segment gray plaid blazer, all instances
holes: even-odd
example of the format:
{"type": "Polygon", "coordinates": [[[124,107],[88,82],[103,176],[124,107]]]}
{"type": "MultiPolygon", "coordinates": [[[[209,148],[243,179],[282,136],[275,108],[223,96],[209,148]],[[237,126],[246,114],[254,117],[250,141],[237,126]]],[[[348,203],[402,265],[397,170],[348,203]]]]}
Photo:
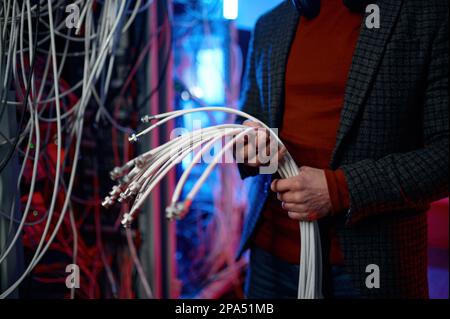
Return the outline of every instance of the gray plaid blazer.
{"type": "MultiPolygon", "coordinates": [[[[336,225],[347,268],[355,287],[365,297],[388,298],[428,298],[427,267],[427,231],[426,212],[432,201],[448,196],[449,162],[449,106],[448,83],[449,62],[448,33],[448,0],[380,0],[381,29],[368,29],[363,21],[348,80],[335,149],[330,164],[331,169],[342,168],[347,178],[350,195],[350,209],[346,214],[321,221],[321,230],[331,223],[336,225]],[[377,264],[380,270],[380,289],[366,287],[366,266],[377,264]]],[[[300,17],[286,0],[258,20],[251,40],[241,104],[243,110],[259,118],[271,127],[281,127],[283,113],[284,75],[291,43],[300,17]]],[[[256,228],[269,191],[272,176],[253,174],[241,166],[241,176],[251,178],[249,190],[249,207],[244,228],[239,256],[251,245],[251,238],[256,228]]],[[[327,238],[324,238],[324,263],[327,259],[327,238]]]]}

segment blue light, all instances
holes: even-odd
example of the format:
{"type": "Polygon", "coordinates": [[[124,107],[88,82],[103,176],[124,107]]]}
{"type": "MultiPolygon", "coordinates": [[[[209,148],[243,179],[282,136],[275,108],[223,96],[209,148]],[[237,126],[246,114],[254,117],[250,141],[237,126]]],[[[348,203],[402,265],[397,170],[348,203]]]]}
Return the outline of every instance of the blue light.
{"type": "Polygon", "coordinates": [[[197,77],[198,81],[196,87],[191,88],[192,93],[210,105],[223,105],[225,102],[225,92],[224,75],[225,71],[224,60],[224,53],[222,48],[211,48],[200,50],[197,55],[197,77]]]}
{"type": "Polygon", "coordinates": [[[223,0],[223,15],[225,19],[230,20],[236,20],[238,17],[238,0],[223,0]]]}

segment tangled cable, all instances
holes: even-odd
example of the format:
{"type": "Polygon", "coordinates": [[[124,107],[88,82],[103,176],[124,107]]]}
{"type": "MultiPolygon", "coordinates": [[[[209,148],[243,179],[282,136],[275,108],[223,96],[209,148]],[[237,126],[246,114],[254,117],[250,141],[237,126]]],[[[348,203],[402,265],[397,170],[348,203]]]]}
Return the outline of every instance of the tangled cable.
{"type": "MultiPolygon", "coordinates": [[[[43,157],[43,147],[49,144],[52,138],[48,132],[47,137],[40,136],[44,126],[54,125],[56,129],[53,140],[56,145],[56,158],[54,162],[54,176],[51,196],[45,216],[42,220],[43,230],[29,263],[8,288],[0,292],[0,299],[8,297],[24,280],[38,264],[49,249],[64,224],[68,211],[73,230],[73,262],[76,263],[77,245],[76,225],[72,215],[71,200],[76,177],[87,108],[92,96],[101,101],[105,100],[110,86],[115,59],[115,51],[121,36],[131,25],[139,12],[146,9],[154,0],[148,0],[143,4],[142,0],[131,1],[113,0],[105,2],[94,13],[94,0],[78,0],[70,2],[66,0],[4,0],[0,6],[0,118],[4,115],[6,108],[15,107],[21,115],[16,136],[11,139],[1,134],[0,145],[10,145],[7,156],[0,161],[0,173],[7,165],[16,151],[21,151],[24,155],[14,194],[19,194],[24,175],[25,166],[28,161],[32,162],[31,175],[26,200],[20,221],[14,218],[15,203],[11,207],[10,212],[2,212],[2,216],[18,224],[9,241],[4,243],[5,247],[0,247],[0,264],[6,260],[19,241],[31,209],[33,196],[37,191],[38,168],[43,157]],[[61,77],[68,56],[81,56],[84,60],[82,76],[72,87],[65,89],[61,77]],[[72,35],[72,30],[66,27],[65,17],[62,13],[68,4],[79,6],[81,11],[78,27],[83,26],[83,34],[79,36],[80,28],[72,35]],[[78,42],[85,46],[81,52],[69,52],[69,43],[78,42]],[[68,110],[64,99],[68,97],[75,100],[68,110]],[[63,39],[64,49],[59,52],[58,39],[63,39]],[[62,203],[58,203],[58,197],[64,191],[65,196],[62,203]],[[79,98],[73,95],[78,92],[79,98]]],[[[99,102],[99,112],[104,115],[115,125],[114,121],[99,102]]]]}
{"type": "MultiPolygon", "coordinates": [[[[126,201],[130,203],[131,210],[123,215],[122,224],[126,227],[131,224],[137,213],[156,186],[172,168],[195,151],[200,149],[182,175],[179,180],[172,196],[171,204],[166,210],[166,215],[168,219],[182,218],[187,214],[193,199],[203,184],[224,155],[233,148],[236,142],[256,128],[236,124],[225,124],[196,130],[177,137],[141,155],[130,161],[123,166],[114,168],[111,172],[111,178],[119,183],[113,188],[102,204],[106,207],[111,207],[114,203],[126,201]],[[213,158],[203,173],[189,192],[184,200],[180,201],[181,192],[192,169],[204,154],[210,151],[214,144],[223,139],[227,137],[227,141],[222,148],[213,158]]],[[[317,222],[299,222],[301,247],[298,292],[298,299],[316,299],[321,298],[322,276],[321,249],[319,230],[317,222]]],[[[266,125],[255,117],[235,109],[223,107],[204,107],[195,109],[175,111],[156,115],[142,117],[142,123],[154,123],[141,132],[130,137],[130,142],[135,142],[141,137],[151,132],[158,127],[169,121],[187,114],[199,112],[223,112],[236,115],[258,123],[270,133],[271,137],[275,139],[279,146],[284,146],[279,137],[266,125]]],[[[291,155],[288,152],[278,165],[278,172],[283,179],[299,175],[299,170],[291,155]]]]}

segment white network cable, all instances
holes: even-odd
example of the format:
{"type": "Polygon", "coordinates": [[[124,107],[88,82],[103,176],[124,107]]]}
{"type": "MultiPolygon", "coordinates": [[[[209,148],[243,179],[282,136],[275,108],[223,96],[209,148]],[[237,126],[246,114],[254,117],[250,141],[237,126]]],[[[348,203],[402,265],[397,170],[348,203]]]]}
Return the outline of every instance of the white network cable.
{"type": "MultiPolygon", "coordinates": [[[[46,253],[59,230],[71,205],[70,201],[76,175],[86,108],[95,89],[95,84],[105,70],[107,74],[104,95],[108,91],[114,59],[114,48],[122,35],[129,27],[141,9],[142,0],[136,1],[131,16],[125,19],[129,1],[117,0],[107,0],[100,8],[100,16],[97,23],[94,19],[92,1],[75,0],[70,3],[83,5],[83,11],[84,37],[70,36],[70,29],[66,35],[61,31],[66,28],[64,18],[57,21],[56,12],[66,7],[69,2],[65,0],[39,0],[38,4],[31,5],[31,1],[4,0],[0,9],[0,103],[9,106],[22,106],[24,98],[28,100],[27,109],[21,111],[30,113],[25,128],[18,136],[19,141],[28,140],[23,161],[24,164],[30,159],[33,163],[27,201],[21,219],[12,239],[5,247],[0,247],[0,263],[4,262],[19,239],[31,208],[31,202],[36,186],[36,178],[42,139],[40,135],[40,122],[55,122],[57,130],[57,156],[53,192],[47,214],[44,230],[29,264],[14,283],[0,294],[0,299],[5,298],[16,289],[46,253]],[[84,51],[78,54],[84,56],[83,75],[73,87],[64,91],[60,89],[59,81],[68,53],[69,41],[84,42],[84,51]],[[61,152],[63,147],[63,140],[72,140],[70,147],[74,145],[74,157],[68,160],[72,165],[63,205],[57,221],[54,216],[56,201],[63,181],[61,152]],[[30,65],[36,59],[34,55],[35,45],[40,46],[35,50],[41,54],[46,54],[44,71],[39,82],[33,74],[28,88],[27,80],[25,57],[27,52],[30,65]],[[71,109],[63,112],[60,104],[63,97],[81,88],[81,97],[71,109]],[[36,37],[37,43],[32,40],[37,31],[34,27],[33,19],[39,18],[40,25],[48,28],[47,33],[39,30],[43,37],[36,37]],[[55,106],[56,114],[54,118],[46,118],[42,116],[53,102],[55,106]],[[57,52],[55,36],[65,39],[64,52],[57,52]],[[6,93],[10,90],[11,82],[20,100],[12,100],[6,93]],[[46,84],[52,80],[53,88],[48,92],[44,92],[46,84]],[[32,157],[30,148],[33,140],[35,145],[34,157],[32,157]],[[62,137],[64,127],[69,134],[62,137]],[[30,88],[30,95],[26,96],[26,90],[30,88]],[[23,38],[28,32],[28,39],[23,38]],[[47,44],[49,49],[44,49],[47,44]]],[[[21,166],[15,192],[19,190],[26,165],[21,166]]],[[[11,141],[1,139],[0,143],[11,143],[11,141]]],[[[11,216],[16,206],[12,206],[9,216],[11,216]]],[[[148,0],[146,6],[153,2],[148,0]]],[[[74,257],[77,248],[75,244],[74,257]]]]}
{"type": "MultiPolygon", "coordinates": [[[[240,138],[255,129],[244,125],[230,124],[225,124],[192,131],[169,141],[145,153],[130,161],[121,167],[116,167],[111,173],[111,179],[118,181],[118,185],[114,186],[108,197],[102,202],[103,206],[108,207],[112,206],[116,201],[121,202],[125,200],[131,202],[131,210],[123,215],[122,225],[127,226],[133,221],[137,212],[142,206],[153,190],[166,174],[182,160],[197,150],[200,149],[182,175],[173,194],[171,204],[166,210],[167,219],[182,218],[188,211],[192,201],[202,185],[227,151],[231,149],[240,138]],[[230,138],[223,147],[213,158],[208,166],[192,188],[184,201],[180,203],[179,199],[184,185],[195,164],[219,141],[225,138],[230,138]]],[[[299,222],[301,249],[298,294],[298,299],[317,299],[322,298],[322,266],[320,236],[317,222],[299,222]]],[[[194,112],[223,112],[236,115],[258,123],[270,133],[271,137],[277,141],[278,145],[284,147],[283,143],[275,133],[266,125],[258,119],[243,112],[231,108],[221,107],[204,107],[195,109],[175,111],[157,115],[143,117],[142,122],[156,122],[135,136],[130,137],[130,142],[135,142],[142,136],[171,120],[194,112]]],[[[288,152],[278,166],[278,172],[282,178],[294,177],[300,173],[291,155],[288,152]]]]}

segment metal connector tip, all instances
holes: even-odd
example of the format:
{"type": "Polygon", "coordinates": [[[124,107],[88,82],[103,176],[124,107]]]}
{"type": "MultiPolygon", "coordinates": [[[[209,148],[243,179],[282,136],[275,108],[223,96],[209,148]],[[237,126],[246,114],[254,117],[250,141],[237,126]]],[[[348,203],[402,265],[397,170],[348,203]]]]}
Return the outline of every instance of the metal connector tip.
{"type": "Polygon", "coordinates": [[[190,208],[191,204],[191,200],[187,200],[184,202],[179,202],[166,208],[166,217],[171,220],[176,219],[180,220],[184,218],[188,212],[190,208]]]}
{"type": "Polygon", "coordinates": [[[121,219],[121,223],[125,228],[129,227],[132,221],[132,215],[129,213],[125,213],[123,216],[122,221],[121,219]]]}
{"type": "Polygon", "coordinates": [[[174,220],[177,215],[178,209],[174,206],[176,205],[171,205],[166,208],[166,218],[171,221],[174,220]]]}
{"type": "Polygon", "coordinates": [[[137,134],[133,134],[128,138],[129,142],[130,142],[134,143],[138,141],[138,139],[136,135],[137,134]]]}
{"type": "Polygon", "coordinates": [[[107,197],[102,201],[102,205],[103,207],[108,209],[109,208],[114,204],[114,200],[110,197],[109,196],[107,197]]]}
{"type": "Polygon", "coordinates": [[[155,116],[147,115],[146,115],[142,117],[141,120],[142,123],[148,123],[156,118],[155,116]]]}
{"type": "Polygon", "coordinates": [[[110,197],[115,198],[117,198],[120,194],[122,191],[121,187],[117,185],[115,185],[109,193],[110,197]]]}
{"type": "Polygon", "coordinates": [[[114,181],[116,181],[120,176],[121,178],[122,173],[122,169],[119,167],[115,167],[110,173],[110,178],[114,181]]]}

